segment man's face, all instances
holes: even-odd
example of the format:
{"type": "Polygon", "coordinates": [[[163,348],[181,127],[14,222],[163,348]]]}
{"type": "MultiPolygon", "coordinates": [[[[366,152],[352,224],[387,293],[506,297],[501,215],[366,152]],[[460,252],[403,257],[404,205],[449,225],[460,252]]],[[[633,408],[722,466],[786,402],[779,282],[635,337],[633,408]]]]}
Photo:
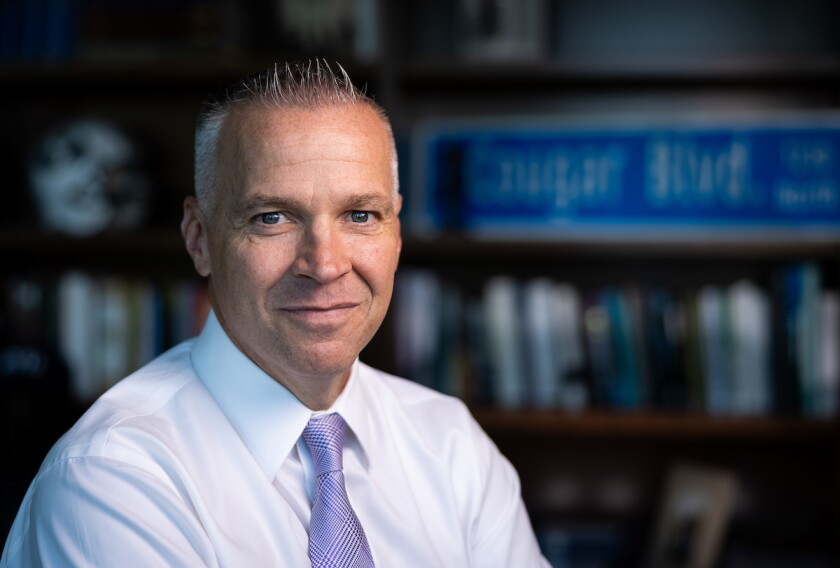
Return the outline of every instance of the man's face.
{"type": "Polygon", "coordinates": [[[255,108],[235,110],[221,131],[219,154],[220,178],[207,234],[208,271],[213,306],[225,330],[238,347],[272,376],[289,386],[288,382],[334,378],[346,372],[380,325],[389,305],[401,243],[398,216],[399,203],[394,200],[390,166],[390,142],[381,119],[370,108],[359,105],[312,110],[255,108]]]}

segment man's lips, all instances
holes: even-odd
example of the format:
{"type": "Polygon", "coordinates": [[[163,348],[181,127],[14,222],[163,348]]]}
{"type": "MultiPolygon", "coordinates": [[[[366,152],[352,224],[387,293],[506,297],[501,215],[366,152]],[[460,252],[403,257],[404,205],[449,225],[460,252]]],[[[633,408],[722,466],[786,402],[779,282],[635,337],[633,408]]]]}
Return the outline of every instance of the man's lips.
{"type": "Polygon", "coordinates": [[[349,303],[343,303],[326,306],[310,305],[289,306],[281,308],[285,311],[296,312],[326,312],[351,308],[355,307],[359,304],[347,302],[349,303]]]}
{"type": "Polygon", "coordinates": [[[339,303],[325,306],[321,305],[295,305],[283,307],[280,311],[284,313],[294,321],[301,325],[312,328],[318,328],[325,329],[336,328],[342,325],[351,317],[355,309],[360,305],[357,303],[339,303]]]}

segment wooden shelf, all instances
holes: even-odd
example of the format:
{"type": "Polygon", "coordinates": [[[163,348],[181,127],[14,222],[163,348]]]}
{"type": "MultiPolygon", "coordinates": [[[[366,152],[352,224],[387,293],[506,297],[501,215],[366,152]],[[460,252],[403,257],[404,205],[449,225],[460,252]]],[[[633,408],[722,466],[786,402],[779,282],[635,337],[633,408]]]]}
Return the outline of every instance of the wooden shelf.
{"type": "Polygon", "coordinates": [[[0,232],[0,255],[20,272],[56,273],[71,269],[81,269],[93,272],[135,274],[144,276],[167,274],[193,277],[195,273],[180,235],[174,225],[172,229],[151,229],[138,232],[106,234],[85,238],[28,231],[7,230],[0,232]]]}
{"type": "Polygon", "coordinates": [[[832,236],[785,233],[777,235],[721,235],[690,236],[662,235],[658,236],[596,237],[555,236],[516,238],[474,238],[454,235],[437,238],[404,237],[403,260],[446,260],[466,257],[485,260],[508,257],[546,258],[551,256],[612,258],[619,257],[693,257],[735,258],[748,256],[752,259],[783,260],[791,258],[840,258],[840,233],[832,236]]]}
{"type": "Polygon", "coordinates": [[[625,413],[588,411],[579,414],[537,410],[525,410],[507,411],[477,408],[472,411],[479,423],[491,434],[531,436],[539,435],[569,438],[602,437],[612,439],[628,438],[722,440],[760,441],[773,443],[781,440],[808,441],[840,442],[840,423],[834,420],[764,417],[711,417],[702,415],[655,413],[625,413]]]}
{"type": "Polygon", "coordinates": [[[564,88],[679,88],[694,89],[711,87],[765,89],[769,87],[830,87],[840,85],[840,59],[832,57],[782,59],[772,58],[714,62],[699,61],[694,63],[682,61],[675,65],[613,66],[601,64],[572,64],[548,61],[502,62],[479,62],[443,60],[421,61],[406,64],[400,71],[399,79],[405,89],[493,88],[506,90],[537,87],[564,88]]]}
{"type": "MultiPolygon", "coordinates": [[[[564,236],[533,238],[477,238],[455,235],[430,238],[403,235],[402,262],[454,260],[468,258],[484,261],[495,258],[515,257],[544,258],[553,256],[614,258],[619,257],[712,257],[716,259],[747,257],[754,259],[779,260],[809,258],[840,258],[840,234],[833,236],[786,235],[754,237],[744,236],[666,237],[593,238],[564,236]]],[[[95,257],[102,255],[180,257],[186,254],[181,236],[174,221],[171,228],[146,229],[141,231],[98,235],[90,237],[74,237],[37,231],[8,229],[0,231],[0,253],[18,255],[95,257]]]]}
{"type": "MultiPolygon", "coordinates": [[[[204,91],[222,88],[248,74],[261,71],[285,60],[282,55],[258,54],[214,54],[181,56],[156,59],[116,60],[72,60],[63,62],[36,64],[29,63],[0,65],[0,86],[15,87],[14,97],[19,97],[22,89],[37,90],[44,87],[58,87],[65,89],[88,91],[119,91],[127,89],[170,93],[174,90],[204,91]]],[[[374,64],[350,62],[345,67],[358,86],[368,82],[376,75],[374,64]]]]}
{"type": "Polygon", "coordinates": [[[147,229],[140,231],[117,233],[109,233],[88,237],[77,237],[36,231],[14,230],[5,230],[0,233],[0,250],[5,253],[59,255],[75,255],[96,256],[101,254],[142,255],[180,254],[185,253],[182,239],[174,224],[172,229],[147,229]]]}

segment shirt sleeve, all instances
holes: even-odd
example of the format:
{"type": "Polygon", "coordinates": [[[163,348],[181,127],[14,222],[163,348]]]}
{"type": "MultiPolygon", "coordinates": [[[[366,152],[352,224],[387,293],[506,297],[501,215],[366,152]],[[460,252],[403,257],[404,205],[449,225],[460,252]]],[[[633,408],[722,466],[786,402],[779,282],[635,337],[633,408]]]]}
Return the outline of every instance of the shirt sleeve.
{"type": "Polygon", "coordinates": [[[473,526],[473,566],[494,567],[551,568],[541,553],[521,496],[519,479],[515,469],[478,425],[474,424],[479,463],[485,468],[485,481],[478,515],[473,526]]]}
{"type": "Polygon", "coordinates": [[[3,568],[36,566],[51,567],[115,566],[130,567],[165,566],[178,567],[217,566],[211,546],[195,515],[172,487],[137,467],[108,458],[85,457],[65,459],[41,473],[34,483],[28,509],[22,512],[24,527],[16,542],[10,542],[2,563],[3,568]]]}

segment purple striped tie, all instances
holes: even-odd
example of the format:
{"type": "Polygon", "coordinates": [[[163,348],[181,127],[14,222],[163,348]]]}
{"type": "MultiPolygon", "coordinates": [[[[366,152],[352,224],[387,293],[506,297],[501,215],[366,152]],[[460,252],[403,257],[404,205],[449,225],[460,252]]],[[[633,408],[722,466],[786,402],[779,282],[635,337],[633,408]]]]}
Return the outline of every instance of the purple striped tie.
{"type": "Polygon", "coordinates": [[[311,514],[309,536],[309,554],[313,568],[374,567],[371,552],[363,529],[349,502],[345,487],[342,453],[344,440],[345,422],[337,413],[319,417],[312,417],[303,432],[303,438],[311,453],[317,480],[316,494],[311,514]]]}

